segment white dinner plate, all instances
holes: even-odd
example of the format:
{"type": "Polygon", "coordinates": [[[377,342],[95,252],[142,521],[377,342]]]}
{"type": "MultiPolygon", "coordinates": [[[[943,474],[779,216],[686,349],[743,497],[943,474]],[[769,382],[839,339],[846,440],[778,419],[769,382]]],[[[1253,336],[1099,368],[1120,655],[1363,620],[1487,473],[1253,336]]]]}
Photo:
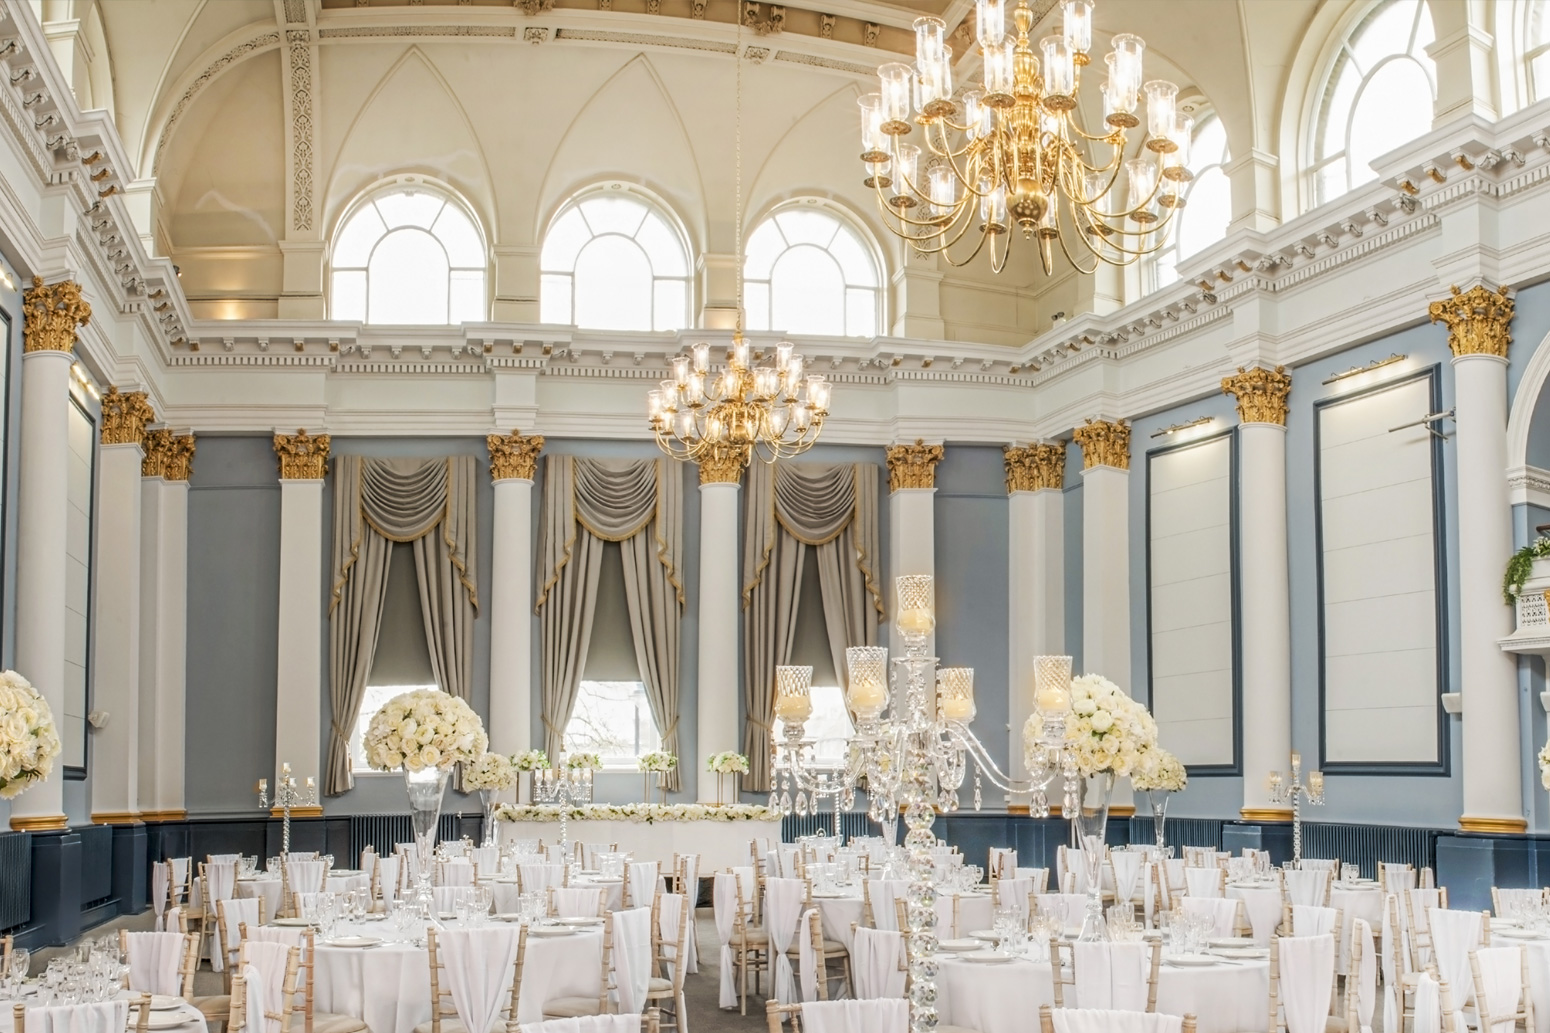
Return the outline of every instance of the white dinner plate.
{"type": "Polygon", "coordinates": [[[1210,947],[1237,948],[1255,946],[1255,941],[1248,937],[1221,937],[1208,940],[1210,947]]]}
{"type": "Polygon", "coordinates": [[[1213,948],[1211,952],[1222,957],[1238,959],[1245,959],[1266,958],[1269,954],[1269,947],[1239,947],[1213,948]]]}
{"type": "Polygon", "coordinates": [[[1001,938],[993,930],[983,929],[968,932],[969,937],[977,940],[988,941],[994,941],[1001,938]]]}
{"type": "MultiPolygon", "coordinates": [[[[150,1009],[154,1012],[180,1009],[184,1002],[180,997],[167,995],[153,994],[151,998],[150,1009]]],[[[125,991],[120,995],[130,1002],[132,1012],[138,1005],[140,993],[125,991]]]]}
{"type": "MultiPolygon", "coordinates": [[[[153,1030],[164,1030],[177,1028],[192,1024],[193,1018],[180,1010],[167,1012],[154,1012],[148,1016],[147,1028],[153,1030]]],[[[135,1028],[137,1015],[131,1009],[131,1018],[127,1028],[135,1028]]]]}
{"type": "Polygon", "coordinates": [[[1006,952],[991,950],[982,950],[961,955],[962,960],[975,963],[986,964],[1002,964],[1012,960],[1012,956],[1006,952]]]}
{"type": "Polygon", "coordinates": [[[622,884],[624,880],[622,878],[594,876],[582,881],[586,884],[595,885],[618,885],[622,884]]]}
{"type": "Polygon", "coordinates": [[[938,946],[940,950],[953,953],[967,953],[979,951],[983,948],[983,943],[975,939],[944,939],[939,941],[938,946]]]}
{"type": "Polygon", "coordinates": [[[1534,930],[1528,930],[1516,928],[1499,928],[1493,919],[1493,927],[1492,932],[1500,935],[1506,938],[1520,940],[1541,940],[1550,938],[1550,934],[1534,930]]]}
{"type": "Polygon", "coordinates": [[[961,898],[967,898],[984,897],[988,896],[988,891],[984,890],[973,890],[961,892],[955,895],[961,898]]]}
{"type": "Polygon", "coordinates": [[[312,920],[300,917],[284,917],[275,919],[270,922],[271,925],[283,927],[310,927],[316,923],[312,920]]]}
{"type": "Polygon", "coordinates": [[[324,941],[325,946],[344,948],[364,948],[377,946],[383,941],[377,937],[354,935],[347,935],[324,941]]]}
{"type": "Polygon", "coordinates": [[[587,927],[603,924],[603,918],[596,916],[578,916],[576,917],[560,917],[556,919],[559,924],[572,927],[587,927]]]}
{"type": "Polygon", "coordinates": [[[562,926],[536,926],[529,926],[529,935],[543,937],[554,937],[572,935],[577,930],[562,926]]]}
{"type": "Polygon", "coordinates": [[[520,922],[524,918],[520,913],[498,913],[492,916],[496,921],[511,922],[520,922]]]}
{"type": "Polygon", "coordinates": [[[816,899],[844,899],[848,897],[854,899],[854,894],[846,891],[815,891],[812,896],[816,899]]]}
{"type": "Polygon", "coordinates": [[[1208,955],[1200,954],[1180,954],[1162,958],[1164,963],[1178,967],[1204,967],[1219,964],[1219,959],[1208,955]]]}

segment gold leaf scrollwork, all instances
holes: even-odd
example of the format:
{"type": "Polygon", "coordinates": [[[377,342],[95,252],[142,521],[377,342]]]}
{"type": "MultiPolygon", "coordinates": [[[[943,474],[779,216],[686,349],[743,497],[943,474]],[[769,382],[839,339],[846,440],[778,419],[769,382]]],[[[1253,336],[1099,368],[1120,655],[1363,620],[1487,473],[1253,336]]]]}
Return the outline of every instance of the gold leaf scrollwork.
{"type": "Polygon", "coordinates": [[[146,392],[140,391],[121,393],[116,386],[111,386],[101,399],[101,420],[100,443],[104,445],[141,444],[144,437],[146,424],[155,421],[154,411],[148,402],[146,392]]]}
{"type": "Polygon", "coordinates": [[[741,480],[742,472],[751,460],[751,446],[746,444],[739,445],[726,444],[714,446],[699,458],[700,484],[737,483],[741,480]]]}
{"type": "Polygon", "coordinates": [[[1515,311],[1515,302],[1507,294],[1506,286],[1494,291],[1480,285],[1463,292],[1455,284],[1451,289],[1452,297],[1430,303],[1428,311],[1431,323],[1442,322],[1447,325],[1450,350],[1454,356],[1488,355],[1506,359],[1511,341],[1510,323],[1515,311]]]}
{"type": "Polygon", "coordinates": [[[330,453],[330,434],[310,435],[302,428],[294,435],[274,434],[273,447],[280,459],[280,476],[282,480],[301,479],[323,479],[326,473],[327,460],[330,453]]]}
{"type": "Polygon", "coordinates": [[[28,353],[42,351],[71,352],[75,343],[77,326],[87,324],[91,316],[91,306],[82,298],[80,285],[68,280],[46,286],[40,276],[33,276],[33,286],[24,292],[25,328],[24,351],[28,353]]]}
{"type": "Polygon", "coordinates": [[[1099,421],[1089,420],[1082,426],[1074,429],[1073,438],[1083,451],[1083,468],[1108,467],[1123,470],[1129,470],[1129,450],[1131,427],[1123,421],[1099,421]]]}
{"type": "Polygon", "coordinates": [[[1250,369],[1239,367],[1236,375],[1223,378],[1221,384],[1223,393],[1236,397],[1240,423],[1247,424],[1257,423],[1285,426],[1292,378],[1281,365],[1272,370],[1258,367],[1250,369]]]}
{"type": "Polygon", "coordinates": [[[543,435],[522,436],[518,430],[508,435],[487,435],[487,446],[490,458],[492,481],[511,479],[532,480],[535,475],[537,460],[545,442],[543,435]]]}
{"type": "Polygon", "coordinates": [[[196,448],[194,434],[176,435],[170,430],[165,428],[145,432],[142,443],[146,455],[142,460],[142,477],[159,477],[171,481],[187,481],[191,476],[191,467],[196,448]]]}
{"type": "Polygon", "coordinates": [[[1063,488],[1066,457],[1066,443],[1036,444],[1025,447],[1005,447],[1004,452],[1007,490],[1009,494],[1013,492],[1063,488]]]}
{"type": "Polygon", "coordinates": [[[886,459],[889,476],[889,491],[894,492],[904,489],[934,489],[935,468],[945,454],[945,446],[938,444],[927,445],[921,438],[914,443],[889,446],[886,451],[886,459]]]}

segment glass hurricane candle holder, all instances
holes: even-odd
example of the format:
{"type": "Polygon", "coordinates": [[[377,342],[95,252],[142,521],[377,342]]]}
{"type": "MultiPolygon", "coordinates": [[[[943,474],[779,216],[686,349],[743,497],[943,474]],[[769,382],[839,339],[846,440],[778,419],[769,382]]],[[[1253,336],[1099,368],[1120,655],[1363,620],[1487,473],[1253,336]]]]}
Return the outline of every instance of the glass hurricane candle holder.
{"type": "Polygon", "coordinates": [[[900,633],[906,637],[925,638],[934,628],[933,576],[929,575],[904,575],[895,579],[897,600],[897,612],[896,623],[900,633]]]}
{"type": "Polygon", "coordinates": [[[972,721],[976,712],[973,694],[973,669],[965,667],[938,669],[938,714],[946,720],[966,724],[972,721]]]}
{"type": "Polygon", "coordinates": [[[890,702],[887,685],[887,648],[878,646],[854,646],[846,649],[847,681],[847,704],[859,719],[866,720],[878,718],[890,702]]]}
{"type": "Polygon", "coordinates": [[[812,706],[810,694],[812,666],[776,666],[776,696],[774,708],[776,716],[789,725],[801,725],[812,715],[812,706]]]}
{"type": "Polygon", "coordinates": [[[1072,673],[1072,658],[1068,656],[1045,655],[1035,657],[1034,664],[1035,686],[1035,704],[1038,711],[1049,714],[1065,713],[1071,708],[1070,687],[1072,673]]]}

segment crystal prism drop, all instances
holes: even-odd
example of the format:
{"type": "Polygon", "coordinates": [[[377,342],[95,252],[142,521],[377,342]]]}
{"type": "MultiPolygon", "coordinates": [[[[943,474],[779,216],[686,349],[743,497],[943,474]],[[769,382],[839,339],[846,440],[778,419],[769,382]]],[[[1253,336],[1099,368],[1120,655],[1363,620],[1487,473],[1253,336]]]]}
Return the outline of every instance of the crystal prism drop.
{"type": "Polygon", "coordinates": [[[795,807],[797,815],[805,815],[807,812],[807,801],[805,792],[799,791],[795,799],[795,807]]]}
{"type": "Polygon", "coordinates": [[[783,792],[781,797],[780,812],[790,814],[792,809],[792,804],[789,792],[783,792]]]}

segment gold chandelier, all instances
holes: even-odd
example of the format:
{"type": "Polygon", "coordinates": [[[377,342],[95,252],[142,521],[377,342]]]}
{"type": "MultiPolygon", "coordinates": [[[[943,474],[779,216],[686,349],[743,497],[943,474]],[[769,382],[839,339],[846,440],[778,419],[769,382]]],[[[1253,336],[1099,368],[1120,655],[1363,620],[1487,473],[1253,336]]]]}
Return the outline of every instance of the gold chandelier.
{"type": "Polygon", "coordinates": [[[977,42],[983,58],[983,84],[954,100],[951,48],[945,44],[943,19],[925,16],[915,21],[916,64],[888,63],[879,68],[880,91],[860,97],[865,185],[875,188],[885,223],[917,252],[942,255],[954,266],[970,263],[988,243],[993,272],[1005,267],[1014,222],[1026,239],[1037,238],[1043,270],[1052,273],[1054,243],[1077,270],[1090,274],[1101,263],[1123,266],[1161,247],[1171,215],[1183,206],[1192,118],[1176,110],[1177,85],[1162,80],[1142,81],[1143,40],[1132,34],[1117,34],[1105,59],[1108,77],[1102,88],[1103,132],[1093,136],[1083,129],[1079,115],[1080,70],[1090,64],[1092,0],[1062,0],[1063,32],[1039,40],[1043,68],[1028,36],[1034,19],[1027,0],[1016,0],[1014,39],[1006,33],[1005,0],[976,0],[977,42]],[[1145,97],[1145,132],[1130,159],[1130,131],[1143,126],[1136,111],[1145,97]],[[921,145],[908,141],[916,125],[923,131],[921,145]]]}

